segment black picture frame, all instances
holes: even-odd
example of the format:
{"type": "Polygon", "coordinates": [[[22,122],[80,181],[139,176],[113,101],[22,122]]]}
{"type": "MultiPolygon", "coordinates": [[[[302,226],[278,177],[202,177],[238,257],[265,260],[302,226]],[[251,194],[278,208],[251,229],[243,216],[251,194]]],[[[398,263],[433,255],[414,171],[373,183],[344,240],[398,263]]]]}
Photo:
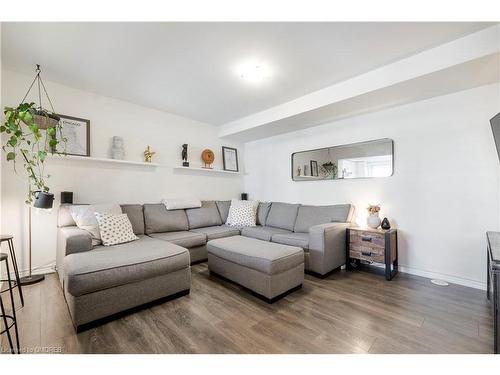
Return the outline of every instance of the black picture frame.
{"type": "Polygon", "coordinates": [[[318,165],[317,161],[313,160],[311,160],[310,163],[310,170],[311,176],[316,177],[320,176],[319,175],[318,169],[318,165]]]}
{"type": "MultiPolygon", "coordinates": [[[[64,122],[67,121],[72,122],[70,121],[81,123],[85,123],[86,130],[85,131],[85,139],[82,143],[83,148],[82,152],[71,152],[71,147],[68,153],[68,144],[67,144],[70,140],[64,144],[64,142],[61,142],[56,150],[56,153],[61,154],[69,155],[78,156],[90,157],[90,120],[61,114],[57,114],[61,117],[61,121],[63,136],[69,137],[65,133],[64,126],[64,122]],[[59,149],[59,147],[63,147],[65,149],[59,149]]],[[[60,136],[58,134],[58,139],[60,136]]]]}
{"type": "Polygon", "coordinates": [[[222,146],[223,164],[223,170],[228,171],[235,172],[239,172],[239,168],[238,159],[237,149],[235,148],[230,147],[222,146]],[[234,166],[232,165],[228,165],[228,160],[226,160],[226,152],[234,152],[234,156],[235,160],[236,168],[230,168],[234,166]]]}

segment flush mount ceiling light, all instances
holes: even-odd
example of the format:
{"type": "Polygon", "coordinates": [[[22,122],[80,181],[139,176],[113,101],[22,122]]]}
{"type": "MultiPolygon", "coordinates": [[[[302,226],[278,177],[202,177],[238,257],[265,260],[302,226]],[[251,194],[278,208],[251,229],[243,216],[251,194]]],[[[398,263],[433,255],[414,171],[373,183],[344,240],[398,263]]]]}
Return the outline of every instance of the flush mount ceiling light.
{"type": "Polygon", "coordinates": [[[248,62],[240,65],[237,71],[237,73],[241,79],[251,83],[260,83],[268,79],[271,75],[271,71],[269,67],[266,63],[261,62],[257,62],[248,62]]]}

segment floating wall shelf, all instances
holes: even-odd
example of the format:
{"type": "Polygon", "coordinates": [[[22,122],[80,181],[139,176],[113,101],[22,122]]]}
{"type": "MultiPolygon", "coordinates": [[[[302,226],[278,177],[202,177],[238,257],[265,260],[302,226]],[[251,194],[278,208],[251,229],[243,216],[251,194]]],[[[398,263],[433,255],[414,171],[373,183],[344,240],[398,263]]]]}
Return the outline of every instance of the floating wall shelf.
{"type": "Polygon", "coordinates": [[[193,167],[185,167],[179,166],[173,168],[174,170],[185,171],[193,171],[197,172],[202,171],[200,172],[214,173],[218,173],[236,175],[241,175],[242,173],[241,172],[237,172],[229,171],[218,169],[201,168],[193,167]]]}
{"type": "Polygon", "coordinates": [[[107,163],[113,164],[132,165],[152,167],[159,167],[161,164],[153,163],[149,163],[137,161],[119,160],[115,159],[90,157],[70,155],[59,155],[53,154],[55,155],[47,155],[47,159],[59,160],[78,161],[90,162],[107,163]]]}

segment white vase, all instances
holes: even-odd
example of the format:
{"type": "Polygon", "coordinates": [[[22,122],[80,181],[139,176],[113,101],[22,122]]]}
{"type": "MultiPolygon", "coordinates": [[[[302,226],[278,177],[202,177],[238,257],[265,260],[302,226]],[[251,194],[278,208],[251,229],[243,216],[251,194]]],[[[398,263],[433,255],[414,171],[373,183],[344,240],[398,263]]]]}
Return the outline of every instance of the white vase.
{"type": "Polygon", "coordinates": [[[377,229],[381,224],[381,220],[378,213],[373,213],[375,214],[369,214],[368,218],[367,219],[367,224],[370,228],[377,229]]]}
{"type": "Polygon", "coordinates": [[[111,155],[112,159],[123,160],[124,158],[124,142],[122,137],[117,136],[113,136],[112,139],[111,155]]]}

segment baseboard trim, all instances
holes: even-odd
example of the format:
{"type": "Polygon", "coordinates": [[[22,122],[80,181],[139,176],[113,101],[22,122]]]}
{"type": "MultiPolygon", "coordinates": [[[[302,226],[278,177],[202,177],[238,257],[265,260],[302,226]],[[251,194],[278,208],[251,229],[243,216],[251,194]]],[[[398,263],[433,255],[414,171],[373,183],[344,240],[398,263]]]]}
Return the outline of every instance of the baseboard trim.
{"type": "Polygon", "coordinates": [[[432,279],[440,279],[452,283],[464,286],[482,290],[486,290],[486,283],[478,281],[440,273],[427,271],[415,268],[404,266],[398,265],[399,272],[406,273],[427,278],[432,279]]]}
{"type": "MultiPolygon", "coordinates": [[[[33,269],[32,273],[33,275],[48,274],[56,272],[55,268],[55,264],[51,264],[46,266],[40,267],[33,269]]],[[[28,276],[29,274],[29,270],[20,270],[20,277],[28,276]]],[[[15,275],[12,271],[10,260],[9,261],[9,265],[11,269],[11,279],[15,279],[15,275]]],[[[5,279],[7,275],[5,274],[7,273],[2,273],[0,277],[0,278],[5,279]]]]}

